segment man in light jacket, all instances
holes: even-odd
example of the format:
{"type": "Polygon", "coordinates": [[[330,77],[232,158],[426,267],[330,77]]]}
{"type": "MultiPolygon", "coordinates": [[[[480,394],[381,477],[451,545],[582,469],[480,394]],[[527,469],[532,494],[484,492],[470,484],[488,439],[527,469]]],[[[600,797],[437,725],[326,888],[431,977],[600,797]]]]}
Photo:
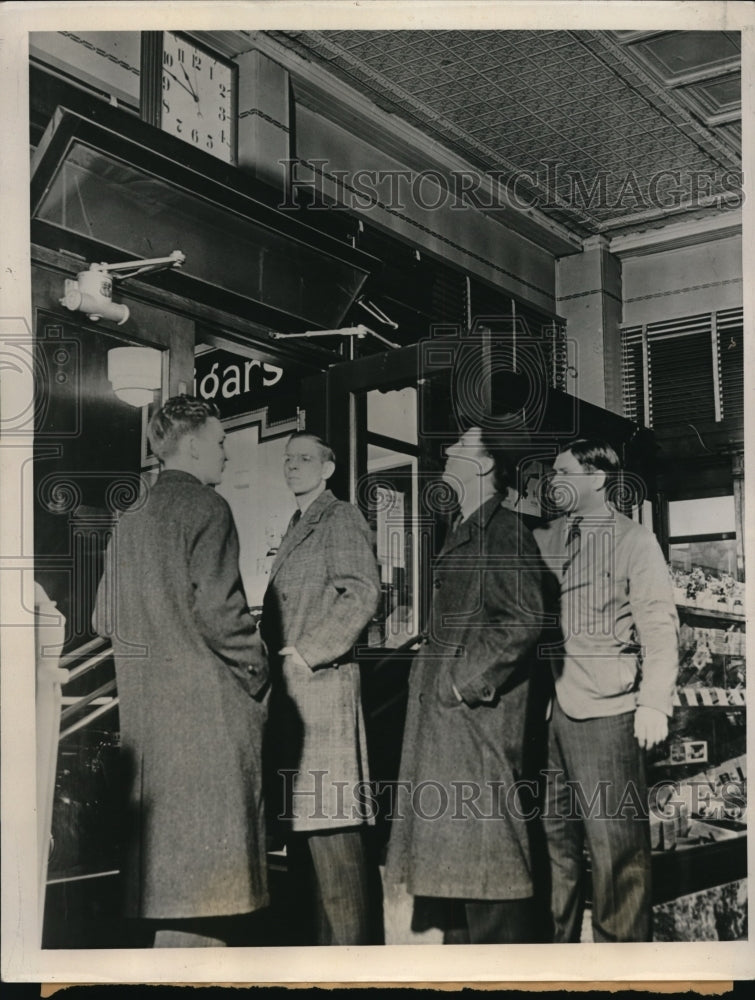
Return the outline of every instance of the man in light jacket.
{"type": "Polygon", "coordinates": [[[274,783],[272,798],[278,802],[285,830],[290,880],[295,884],[298,904],[309,910],[313,923],[303,943],[343,945],[373,944],[370,915],[370,876],[363,830],[371,818],[360,805],[360,789],[369,778],[358,665],[353,661],[352,648],[376,611],[380,594],[380,582],[368,527],[360,512],[347,502],[338,501],[326,485],[336,466],[331,448],[313,433],[297,432],[289,440],[285,449],[284,476],[296,502],[296,510],[273,563],[263,606],[262,628],[271,656],[276,655],[269,740],[274,783]]]}
{"type": "Polygon", "coordinates": [[[579,439],[554,459],[550,495],[565,514],[534,533],[545,560],[560,583],[563,658],[553,658],[555,689],[549,732],[548,784],[544,824],[551,861],[551,901],[556,942],[572,942],[580,940],[583,903],[583,842],[586,837],[592,864],[592,929],[596,942],[647,941],[651,936],[651,862],[644,752],[666,738],[678,665],[678,621],[669,574],[660,548],[652,532],[618,512],[609,499],[620,464],[615,450],[605,441],[579,439]]]}
{"type": "Polygon", "coordinates": [[[224,434],[215,405],[188,395],[170,398],[150,422],[149,439],[163,467],[153,488],[120,518],[107,549],[105,569],[97,594],[94,622],[96,630],[113,641],[118,692],[122,749],[130,796],[127,821],[126,915],[156,921],[155,947],[222,946],[235,938],[241,923],[237,918],[268,905],[261,760],[263,728],[267,712],[268,670],[264,648],[248,608],[239,572],[237,534],[227,502],[214,491],[225,468],[224,434]]]}

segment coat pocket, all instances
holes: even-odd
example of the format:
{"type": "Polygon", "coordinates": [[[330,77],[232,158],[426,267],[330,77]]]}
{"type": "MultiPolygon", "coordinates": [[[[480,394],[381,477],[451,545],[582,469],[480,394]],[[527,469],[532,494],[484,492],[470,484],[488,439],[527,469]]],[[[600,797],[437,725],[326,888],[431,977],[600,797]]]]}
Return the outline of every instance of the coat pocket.
{"type": "Polygon", "coordinates": [[[436,692],[439,703],[444,707],[449,708],[459,708],[463,703],[456,695],[453,688],[453,679],[448,665],[442,663],[437,670],[436,692]]]}
{"type": "Polygon", "coordinates": [[[616,696],[629,693],[635,688],[638,677],[636,656],[629,655],[615,655],[603,662],[596,659],[594,669],[594,683],[597,693],[603,696],[616,696]]]}

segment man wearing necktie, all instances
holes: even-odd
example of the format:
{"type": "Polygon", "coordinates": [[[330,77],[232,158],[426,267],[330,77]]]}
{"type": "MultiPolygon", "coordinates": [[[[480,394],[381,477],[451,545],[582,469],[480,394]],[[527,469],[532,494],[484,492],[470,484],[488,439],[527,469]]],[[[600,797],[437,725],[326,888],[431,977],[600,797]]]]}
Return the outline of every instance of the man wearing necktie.
{"type": "Polygon", "coordinates": [[[553,660],[555,695],[549,729],[549,753],[544,824],[551,862],[551,900],[555,942],[574,942],[581,938],[583,845],[586,838],[592,865],[592,928],[595,942],[644,941],[651,939],[650,849],[644,751],[666,738],[678,663],[678,622],[669,575],[661,549],[652,533],[616,510],[606,495],[621,466],[615,450],[604,441],[579,439],[554,459],[551,497],[565,513],[534,533],[548,566],[560,582],[563,656],[553,660]]]}
{"type": "Polygon", "coordinates": [[[271,793],[281,810],[292,889],[314,924],[301,944],[370,945],[369,873],[363,839],[365,822],[375,821],[358,809],[360,784],[369,780],[358,665],[353,661],[352,648],[376,611],[380,593],[379,574],[366,521],[353,505],[339,500],[325,487],[335,468],[333,452],[323,440],[306,432],[297,432],[287,441],[283,473],[298,505],[273,563],[263,605],[262,630],[271,655],[277,652],[268,737],[274,784],[271,793]]]}
{"type": "Polygon", "coordinates": [[[543,568],[535,541],[516,513],[502,505],[512,474],[510,458],[476,427],[469,428],[448,450],[443,479],[458,495],[462,517],[448,534],[434,567],[432,608],[427,637],[412,667],[397,800],[392,821],[386,876],[391,882],[404,883],[415,898],[415,920],[443,928],[445,943],[525,943],[537,939],[527,805],[519,799],[520,783],[526,772],[527,712],[531,677],[537,675],[535,652],[543,621],[543,568]]]}

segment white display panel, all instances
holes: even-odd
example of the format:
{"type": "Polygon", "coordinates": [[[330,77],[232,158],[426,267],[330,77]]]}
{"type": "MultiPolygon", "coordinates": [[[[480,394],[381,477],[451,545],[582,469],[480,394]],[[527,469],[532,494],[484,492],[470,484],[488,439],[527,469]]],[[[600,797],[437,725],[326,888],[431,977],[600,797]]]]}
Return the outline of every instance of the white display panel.
{"type": "Polygon", "coordinates": [[[283,475],[283,458],[288,435],[259,442],[259,426],[252,425],[227,432],[225,444],[228,458],[223,480],[216,490],[229,502],[237,527],[240,544],[240,568],[248,603],[252,608],[261,606],[275,553],[295,507],[293,496],[286,486],[283,475]]]}

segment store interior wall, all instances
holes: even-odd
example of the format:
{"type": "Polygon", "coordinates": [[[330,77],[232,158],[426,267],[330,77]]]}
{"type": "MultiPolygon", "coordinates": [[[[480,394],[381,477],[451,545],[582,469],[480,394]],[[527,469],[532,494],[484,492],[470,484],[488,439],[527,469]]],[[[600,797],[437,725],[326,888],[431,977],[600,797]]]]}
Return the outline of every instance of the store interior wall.
{"type": "MultiPolygon", "coordinates": [[[[367,222],[390,230],[430,253],[441,256],[448,261],[549,312],[555,312],[555,259],[552,253],[508,228],[503,222],[510,210],[501,208],[486,214],[471,207],[468,198],[460,204],[452,189],[444,192],[429,171],[422,183],[401,183],[399,172],[417,177],[417,165],[411,169],[403,162],[337,124],[297,103],[296,108],[296,156],[307,161],[325,161],[327,172],[342,171],[351,178],[362,172],[361,188],[340,191],[328,180],[318,182],[326,193],[344,202],[367,222]],[[390,180],[376,180],[381,171],[393,177],[393,189],[390,180]]],[[[302,177],[311,181],[313,172],[302,171],[302,177]]]]}
{"type": "Polygon", "coordinates": [[[624,259],[622,263],[623,298],[623,323],[630,325],[667,320],[742,306],[742,237],[736,235],[674,250],[669,249],[624,259]]]}
{"type": "Polygon", "coordinates": [[[240,546],[240,569],[248,604],[255,609],[261,609],[264,595],[274,557],[295,507],[293,496],[286,486],[283,474],[283,460],[288,434],[267,440],[260,440],[258,424],[231,430],[226,433],[225,445],[228,461],[222,482],[216,491],[228,501],[237,527],[240,546]]]}

